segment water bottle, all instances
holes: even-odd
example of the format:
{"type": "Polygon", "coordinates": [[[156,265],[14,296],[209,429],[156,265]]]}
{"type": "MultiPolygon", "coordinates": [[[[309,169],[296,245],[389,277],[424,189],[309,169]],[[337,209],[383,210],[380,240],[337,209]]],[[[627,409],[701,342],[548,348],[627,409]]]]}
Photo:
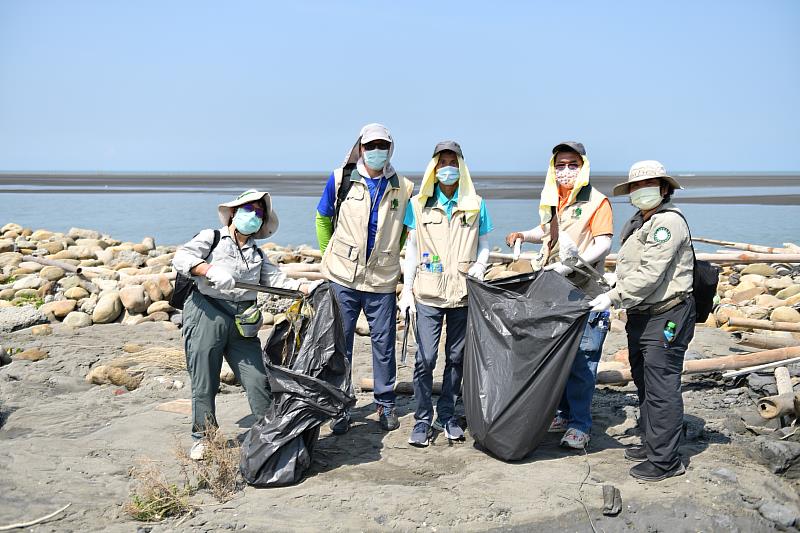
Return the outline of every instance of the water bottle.
{"type": "Polygon", "coordinates": [[[664,334],[665,340],[664,346],[665,348],[669,346],[673,340],[675,336],[676,330],[676,325],[673,321],[668,321],[664,330],[664,334]]]}
{"type": "Polygon", "coordinates": [[[430,272],[431,270],[431,258],[429,252],[424,252],[422,256],[423,271],[424,270],[430,272]]]}
{"type": "Polygon", "coordinates": [[[433,256],[433,261],[431,265],[431,268],[432,272],[439,273],[443,272],[442,265],[440,262],[440,258],[437,254],[433,256]]]}

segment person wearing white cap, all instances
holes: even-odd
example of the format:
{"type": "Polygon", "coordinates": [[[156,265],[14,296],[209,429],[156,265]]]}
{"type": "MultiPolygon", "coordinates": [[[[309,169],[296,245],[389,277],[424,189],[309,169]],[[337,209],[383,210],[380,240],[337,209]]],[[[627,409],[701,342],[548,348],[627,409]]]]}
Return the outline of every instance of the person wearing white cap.
{"type": "Polygon", "coordinates": [[[416,314],[416,335],[418,347],[413,377],[414,395],[416,400],[415,423],[409,439],[410,444],[417,447],[428,447],[433,428],[443,430],[447,439],[457,441],[464,440],[464,432],[455,418],[455,404],[461,388],[468,315],[466,274],[483,280],[489,256],[488,234],[493,228],[484,201],[476,192],[460,146],[456,141],[445,141],[437,144],[423,177],[420,192],[412,198],[406,213],[405,224],[409,229],[404,266],[404,286],[398,306],[402,315],[416,314]],[[442,388],[436,408],[438,420],[433,422],[433,377],[443,325],[446,321],[445,363],[442,388]]]}
{"type": "Polygon", "coordinates": [[[644,434],[643,445],[626,449],[625,455],[629,460],[642,461],[630,470],[632,477],[647,481],[656,481],[683,474],[685,470],[678,452],[682,432],[684,411],[681,393],[681,376],[685,353],[694,333],[696,309],[693,295],[694,253],[688,226],[682,214],[671,202],[672,193],[681,186],[658,161],[648,160],[635,163],[630,169],[627,181],[614,187],[613,195],[629,194],[631,202],[638,210],[625,225],[621,233],[621,247],[617,256],[615,287],[590,302],[594,311],[607,310],[611,305],[626,310],[628,347],[632,376],[638,392],[640,411],[640,426],[644,434]]]}
{"type": "Polygon", "coordinates": [[[258,417],[263,416],[271,402],[271,394],[262,355],[261,344],[256,334],[260,325],[259,319],[243,324],[236,316],[259,317],[255,291],[235,288],[236,281],[303,291],[307,295],[317,284],[306,284],[290,279],[266,258],[254,241],[272,236],[280,224],[268,193],[249,189],[234,200],[217,206],[221,229],[205,229],[176,251],[173,261],[175,271],[193,280],[195,285],[184,303],[182,331],[192,394],[192,436],[194,440],[190,455],[195,460],[202,459],[206,445],[204,438],[209,424],[216,426],[215,401],[223,358],[227,360],[237,379],[245,390],[252,413],[258,417]]]}
{"type": "MultiPolygon", "coordinates": [[[[599,272],[603,272],[605,255],[610,251],[613,228],[612,209],[608,198],[590,184],[590,164],[584,145],[578,142],[570,141],[557,144],[553,149],[539,205],[541,224],[528,231],[510,233],[506,238],[507,245],[513,246],[517,240],[542,243],[540,254],[531,262],[534,269],[556,270],[588,294],[595,295],[602,291],[596,283],[560,261],[573,252],[599,272]]],[[[581,450],[589,444],[592,424],[591,409],[598,366],[610,322],[608,310],[590,314],[557,411],[548,431],[554,433],[565,432],[560,444],[564,447],[581,450]]]]}
{"type": "MultiPolygon", "coordinates": [[[[317,207],[317,233],[320,249],[323,253],[322,272],[330,282],[342,311],[347,354],[351,363],[356,322],[362,309],[369,324],[372,353],[374,395],[380,427],[387,431],[398,429],[399,423],[395,408],[396,357],[395,352],[396,324],[396,288],[400,273],[400,252],[406,233],[403,223],[406,207],[413,191],[413,182],[397,174],[389,162],[395,146],[386,126],[374,123],[364,126],[342,165],[331,174],[317,207]]],[[[351,416],[347,415],[331,424],[334,434],[343,434],[349,430],[351,416]]]]}

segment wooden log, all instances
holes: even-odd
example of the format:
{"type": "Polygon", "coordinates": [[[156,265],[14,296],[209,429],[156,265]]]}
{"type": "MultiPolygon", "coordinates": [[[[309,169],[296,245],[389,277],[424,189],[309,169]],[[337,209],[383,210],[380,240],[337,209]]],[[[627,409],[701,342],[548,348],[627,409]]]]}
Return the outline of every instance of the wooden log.
{"type": "Polygon", "coordinates": [[[83,267],[78,266],[57,260],[49,259],[43,257],[28,255],[22,257],[22,261],[28,261],[37,263],[46,266],[54,266],[60,268],[66,272],[78,274],[83,270],[83,267]]]}
{"type": "Polygon", "coordinates": [[[777,394],[780,395],[791,393],[793,389],[792,385],[791,376],[787,367],[785,366],[781,366],[774,369],[774,374],[776,381],[777,394]]]}
{"type": "Polygon", "coordinates": [[[297,254],[306,257],[310,257],[316,259],[322,259],[322,255],[321,251],[316,249],[303,249],[295,251],[297,254]]]}
{"type": "Polygon", "coordinates": [[[321,270],[321,263],[290,263],[288,264],[280,264],[279,268],[284,271],[297,271],[320,272],[321,270]]]}
{"type": "Polygon", "coordinates": [[[173,271],[159,274],[147,274],[128,276],[122,276],[119,282],[119,286],[122,287],[129,285],[138,285],[150,280],[157,281],[163,277],[172,282],[176,277],[177,272],[173,271]]]}
{"type": "MultiPolygon", "coordinates": [[[[414,395],[413,384],[414,383],[405,381],[397,381],[394,386],[394,390],[397,394],[410,395],[414,395]]],[[[374,391],[374,383],[372,378],[362,378],[359,382],[359,386],[362,391],[374,391]]],[[[440,382],[433,382],[433,394],[440,394],[442,383],[440,382]]]]}
{"type": "Polygon", "coordinates": [[[693,237],[692,241],[722,246],[724,247],[760,253],[778,254],[787,253],[793,253],[793,251],[784,247],[780,248],[758,245],[728,241],[699,237],[693,237]]]}
{"type": "Polygon", "coordinates": [[[733,327],[739,327],[777,331],[800,332],[800,323],[782,322],[774,322],[767,320],[760,320],[734,317],[730,317],[728,320],[727,325],[733,327]]]}
{"type": "Polygon", "coordinates": [[[324,275],[318,272],[287,271],[285,272],[286,276],[292,279],[306,279],[311,281],[322,280],[326,279],[324,275]]]}
{"type": "Polygon", "coordinates": [[[761,398],[757,403],[758,412],[760,416],[765,419],[772,419],[780,416],[793,415],[797,412],[794,407],[800,396],[800,392],[796,395],[791,393],[787,393],[761,398]]]}
{"type": "Polygon", "coordinates": [[[685,361],[683,374],[714,372],[724,370],[733,370],[761,364],[784,360],[796,357],[800,357],[800,347],[790,347],[745,354],[741,354],[704,359],[685,361]]]}
{"type": "Polygon", "coordinates": [[[740,332],[736,331],[733,335],[739,345],[761,349],[772,349],[796,346],[800,346],[800,340],[788,337],[779,337],[767,335],[762,333],[740,332]]]}

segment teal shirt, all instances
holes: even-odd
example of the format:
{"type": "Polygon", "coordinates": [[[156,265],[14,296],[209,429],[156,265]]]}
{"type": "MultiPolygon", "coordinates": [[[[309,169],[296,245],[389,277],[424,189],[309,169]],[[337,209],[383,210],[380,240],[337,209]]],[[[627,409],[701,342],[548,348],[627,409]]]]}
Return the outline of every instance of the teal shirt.
{"type": "MultiPolygon", "coordinates": [[[[443,207],[449,219],[452,217],[452,213],[457,204],[458,194],[458,190],[454,193],[452,198],[447,198],[441,191],[437,183],[434,188],[434,194],[439,205],[443,207]]],[[[494,227],[488,213],[484,200],[482,198],[479,213],[479,236],[485,235],[492,231],[494,227]]],[[[404,223],[410,230],[414,230],[416,227],[415,215],[410,202],[405,214],[404,223]]]]}

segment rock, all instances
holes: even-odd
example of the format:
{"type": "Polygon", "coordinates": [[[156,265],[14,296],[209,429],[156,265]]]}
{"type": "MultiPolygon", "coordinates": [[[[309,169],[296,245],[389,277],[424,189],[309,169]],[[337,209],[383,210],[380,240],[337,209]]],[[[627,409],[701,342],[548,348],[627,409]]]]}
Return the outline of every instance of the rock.
{"type": "Polygon", "coordinates": [[[66,243],[56,241],[58,242],[53,242],[39,243],[37,248],[40,250],[45,250],[48,255],[53,255],[65,249],[66,243]]]}
{"type": "Polygon", "coordinates": [[[163,299],[163,294],[156,280],[147,280],[142,283],[142,286],[152,302],[157,302],[163,299]]]}
{"type": "Polygon", "coordinates": [[[14,282],[12,288],[16,290],[27,289],[36,289],[42,285],[42,280],[37,276],[33,275],[29,275],[14,282]]]}
{"type": "Polygon", "coordinates": [[[774,440],[763,436],[757,437],[752,449],[757,459],[768,467],[773,473],[780,474],[792,479],[796,479],[800,478],[800,443],[789,441],[774,440]]]}
{"type": "Polygon", "coordinates": [[[14,360],[19,360],[38,361],[44,359],[48,357],[48,352],[44,350],[37,348],[32,348],[16,354],[13,357],[14,360]]]}
{"type": "Polygon", "coordinates": [[[164,298],[162,299],[169,300],[174,290],[174,284],[165,276],[159,276],[158,280],[158,284],[164,298]]]}
{"type": "Polygon", "coordinates": [[[800,284],[795,284],[781,290],[777,292],[776,297],[784,300],[790,297],[795,295],[800,294],[800,284]]]}
{"type": "Polygon", "coordinates": [[[52,334],[53,332],[52,326],[48,324],[42,324],[34,326],[30,329],[31,334],[38,336],[44,336],[52,334]]]}
{"type": "Polygon", "coordinates": [[[766,264],[752,264],[748,265],[740,272],[744,275],[753,274],[768,277],[776,275],[776,270],[772,267],[766,264]]]}
{"type": "Polygon", "coordinates": [[[723,467],[724,468],[719,468],[711,472],[711,474],[726,481],[733,483],[737,483],[738,479],[737,475],[732,471],[728,469],[723,467]]]}
{"type": "Polygon", "coordinates": [[[169,313],[162,311],[156,311],[148,314],[148,319],[154,322],[167,322],[170,318],[169,313]]]}
{"type": "Polygon", "coordinates": [[[0,308],[2,308],[13,307],[14,305],[11,301],[7,300],[4,300],[0,299],[0,308]]]}
{"type": "Polygon", "coordinates": [[[86,298],[85,298],[79,302],[79,310],[90,315],[93,313],[96,307],[99,300],[99,294],[93,294],[86,298]]]}
{"type": "Polygon", "coordinates": [[[800,294],[796,294],[794,295],[789,297],[785,299],[787,306],[795,306],[799,304],[800,304],[800,294]]]}
{"type": "Polygon", "coordinates": [[[153,250],[156,248],[155,243],[155,241],[153,237],[144,237],[141,244],[145,247],[147,251],[153,250]]]}
{"type": "Polygon", "coordinates": [[[39,277],[45,280],[52,281],[56,281],[64,277],[66,273],[62,268],[54,266],[44,266],[39,272],[39,277]]]}
{"type": "Polygon", "coordinates": [[[8,266],[15,266],[19,265],[22,261],[23,254],[16,252],[5,252],[0,254],[0,268],[8,266]]]}
{"type": "Polygon", "coordinates": [[[16,291],[11,288],[6,289],[0,290],[0,300],[11,300],[14,296],[16,291]]]}
{"type": "Polygon", "coordinates": [[[146,246],[147,245],[141,244],[134,244],[133,247],[133,251],[136,251],[135,252],[146,256],[151,249],[146,246]]]}
{"type": "Polygon", "coordinates": [[[131,313],[126,310],[121,323],[127,326],[134,326],[148,321],[148,317],[144,316],[143,314],[131,313]]]}
{"type": "Polygon", "coordinates": [[[80,300],[89,296],[89,292],[83,287],[77,286],[64,291],[64,297],[75,300],[80,300]]]}
{"type": "Polygon", "coordinates": [[[173,331],[178,330],[178,326],[170,321],[162,321],[164,322],[159,322],[165,330],[169,331],[173,331]]]}
{"type": "Polygon", "coordinates": [[[781,277],[779,278],[772,278],[765,281],[765,286],[770,292],[774,294],[793,285],[791,278],[787,277],[781,277]]]}
{"type": "Polygon", "coordinates": [[[739,285],[746,284],[751,284],[754,286],[764,286],[767,277],[755,274],[749,274],[747,275],[742,275],[740,279],[741,280],[739,285]]]}
{"type": "Polygon", "coordinates": [[[46,230],[42,229],[38,229],[33,232],[30,236],[31,239],[37,241],[45,241],[50,239],[54,236],[53,232],[46,230]]]}
{"type": "MultiPolygon", "coordinates": [[[[109,245],[108,243],[100,239],[79,238],[74,241],[77,246],[92,249],[96,252],[97,248],[102,250],[108,247],[109,245]]],[[[94,252],[91,257],[95,257],[94,252]]]]}
{"type": "Polygon", "coordinates": [[[48,322],[46,317],[37,309],[33,306],[29,305],[17,307],[0,308],[0,333],[9,333],[21,329],[48,322]]]}
{"type": "Polygon", "coordinates": [[[167,266],[171,265],[172,260],[175,254],[173,253],[169,253],[160,256],[149,258],[146,262],[146,266],[150,267],[155,266],[167,266]]]}
{"type": "Polygon", "coordinates": [[[788,528],[800,520],[800,513],[794,508],[776,502],[768,501],[761,504],[758,508],[759,513],[766,519],[778,525],[783,528],[788,528]]]}
{"type": "Polygon", "coordinates": [[[14,241],[10,239],[0,239],[0,253],[11,252],[15,251],[14,250],[15,244],[14,246],[14,241]]]}
{"type": "Polygon", "coordinates": [[[95,384],[111,384],[119,386],[123,386],[130,391],[136,389],[142,381],[143,375],[134,375],[122,368],[104,365],[100,365],[92,368],[85,378],[86,381],[95,384]]]}
{"type": "Polygon", "coordinates": [[[231,385],[235,385],[236,381],[235,375],[227,361],[223,360],[223,361],[220,373],[220,381],[226,384],[231,385]]]}
{"type": "Polygon", "coordinates": [[[58,285],[65,291],[71,288],[76,287],[80,287],[83,281],[78,277],[74,275],[70,275],[63,278],[59,280],[58,285]]]}
{"type": "Polygon", "coordinates": [[[720,306],[714,313],[718,323],[723,324],[727,322],[727,319],[731,317],[744,318],[745,316],[743,312],[737,308],[732,306],[720,306]]]}
{"type": "Polygon", "coordinates": [[[132,250],[121,250],[115,254],[113,259],[106,261],[107,265],[117,270],[128,267],[140,267],[145,264],[147,257],[132,250]]]}
{"type": "Polygon", "coordinates": [[[112,279],[104,279],[96,278],[91,281],[102,291],[106,291],[117,290],[119,285],[119,281],[112,279]]]}
{"type": "Polygon", "coordinates": [[[271,326],[273,325],[275,321],[275,317],[272,313],[266,312],[262,312],[263,322],[264,326],[271,326]]]}
{"type": "Polygon", "coordinates": [[[117,319],[122,312],[123,306],[121,299],[121,292],[112,291],[103,294],[99,299],[92,313],[92,322],[101,324],[112,322],[117,319]]]}
{"type": "Polygon", "coordinates": [[[78,254],[74,250],[66,249],[67,250],[62,250],[48,257],[51,259],[58,260],[79,260],[78,254]]]}
{"type": "Polygon", "coordinates": [[[732,290],[731,298],[734,303],[738,304],[752,299],[766,292],[766,289],[763,287],[754,287],[744,290],[732,290]]]}
{"type": "Polygon", "coordinates": [[[182,324],[182,312],[175,312],[170,318],[170,322],[176,325],[177,326],[181,326],[182,324]]]}
{"type": "Polygon", "coordinates": [[[119,294],[120,298],[125,309],[134,313],[144,313],[151,303],[149,296],[146,293],[142,285],[130,285],[120,289],[119,294]]]}
{"type": "Polygon", "coordinates": [[[769,308],[756,306],[745,306],[739,308],[746,318],[755,319],[764,319],[768,318],[769,312],[769,308]]]}
{"type": "Polygon", "coordinates": [[[786,306],[782,306],[774,309],[770,316],[770,320],[777,322],[789,322],[796,323],[800,322],[800,313],[795,309],[791,307],[786,306]]]}
{"type": "Polygon", "coordinates": [[[135,353],[145,350],[144,346],[134,343],[128,343],[124,345],[123,346],[123,351],[127,353],[135,353]]]}
{"type": "Polygon", "coordinates": [[[22,261],[18,266],[18,268],[26,270],[29,273],[35,273],[40,271],[44,266],[36,262],[28,261],[22,261]]]}
{"type": "Polygon", "coordinates": [[[772,309],[785,305],[785,301],[778,298],[770,294],[763,294],[756,297],[755,304],[758,306],[766,307],[772,309]]]}
{"type": "Polygon", "coordinates": [[[361,336],[370,336],[370,331],[369,326],[366,320],[363,315],[358,318],[355,330],[356,333],[361,336]]]}
{"type": "Polygon", "coordinates": [[[13,223],[7,223],[1,228],[0,229],[0,233],[4,233],[11,232],[21,233],[23,229],[19,224],[13,223]]]}
{"type": "Polygon", "coordinates": [[[70,238],[75,239],[101,239],[102,235],[98,232],[94,230],[73,227],[69,230],[67,234],[70,238]]]}
{"type": "Polygon", "coordinates": [[[40,308],[41,312],[46,315],[52,314],[55,318],[62,319],[76,308],[77,302],[71,299],[64,300],[59,300],[43,304],[40,308]]]}
{"type": "Polygon", "coordinates": [[[74,328],[80,328],[90,326],[92,325],[92,321],[91,317],[87,314],[79,311],[73,311],[66,316],[63,321],[64,325],[74,328]]]}
{"type": "Polygon", "coordinates": [[[6,352],[5,348],[1,345],[0,346],[0,366],[3,366],[11,363],[12,359],[10,355],[6,352]]]}
{"type": "Polygon", "coordinates": [[[161,312],[171,313],[175,310],[168,302],[164,301],[154,301],[147,309],[146,314],[150,315],[154,313],[161,312]]]}

